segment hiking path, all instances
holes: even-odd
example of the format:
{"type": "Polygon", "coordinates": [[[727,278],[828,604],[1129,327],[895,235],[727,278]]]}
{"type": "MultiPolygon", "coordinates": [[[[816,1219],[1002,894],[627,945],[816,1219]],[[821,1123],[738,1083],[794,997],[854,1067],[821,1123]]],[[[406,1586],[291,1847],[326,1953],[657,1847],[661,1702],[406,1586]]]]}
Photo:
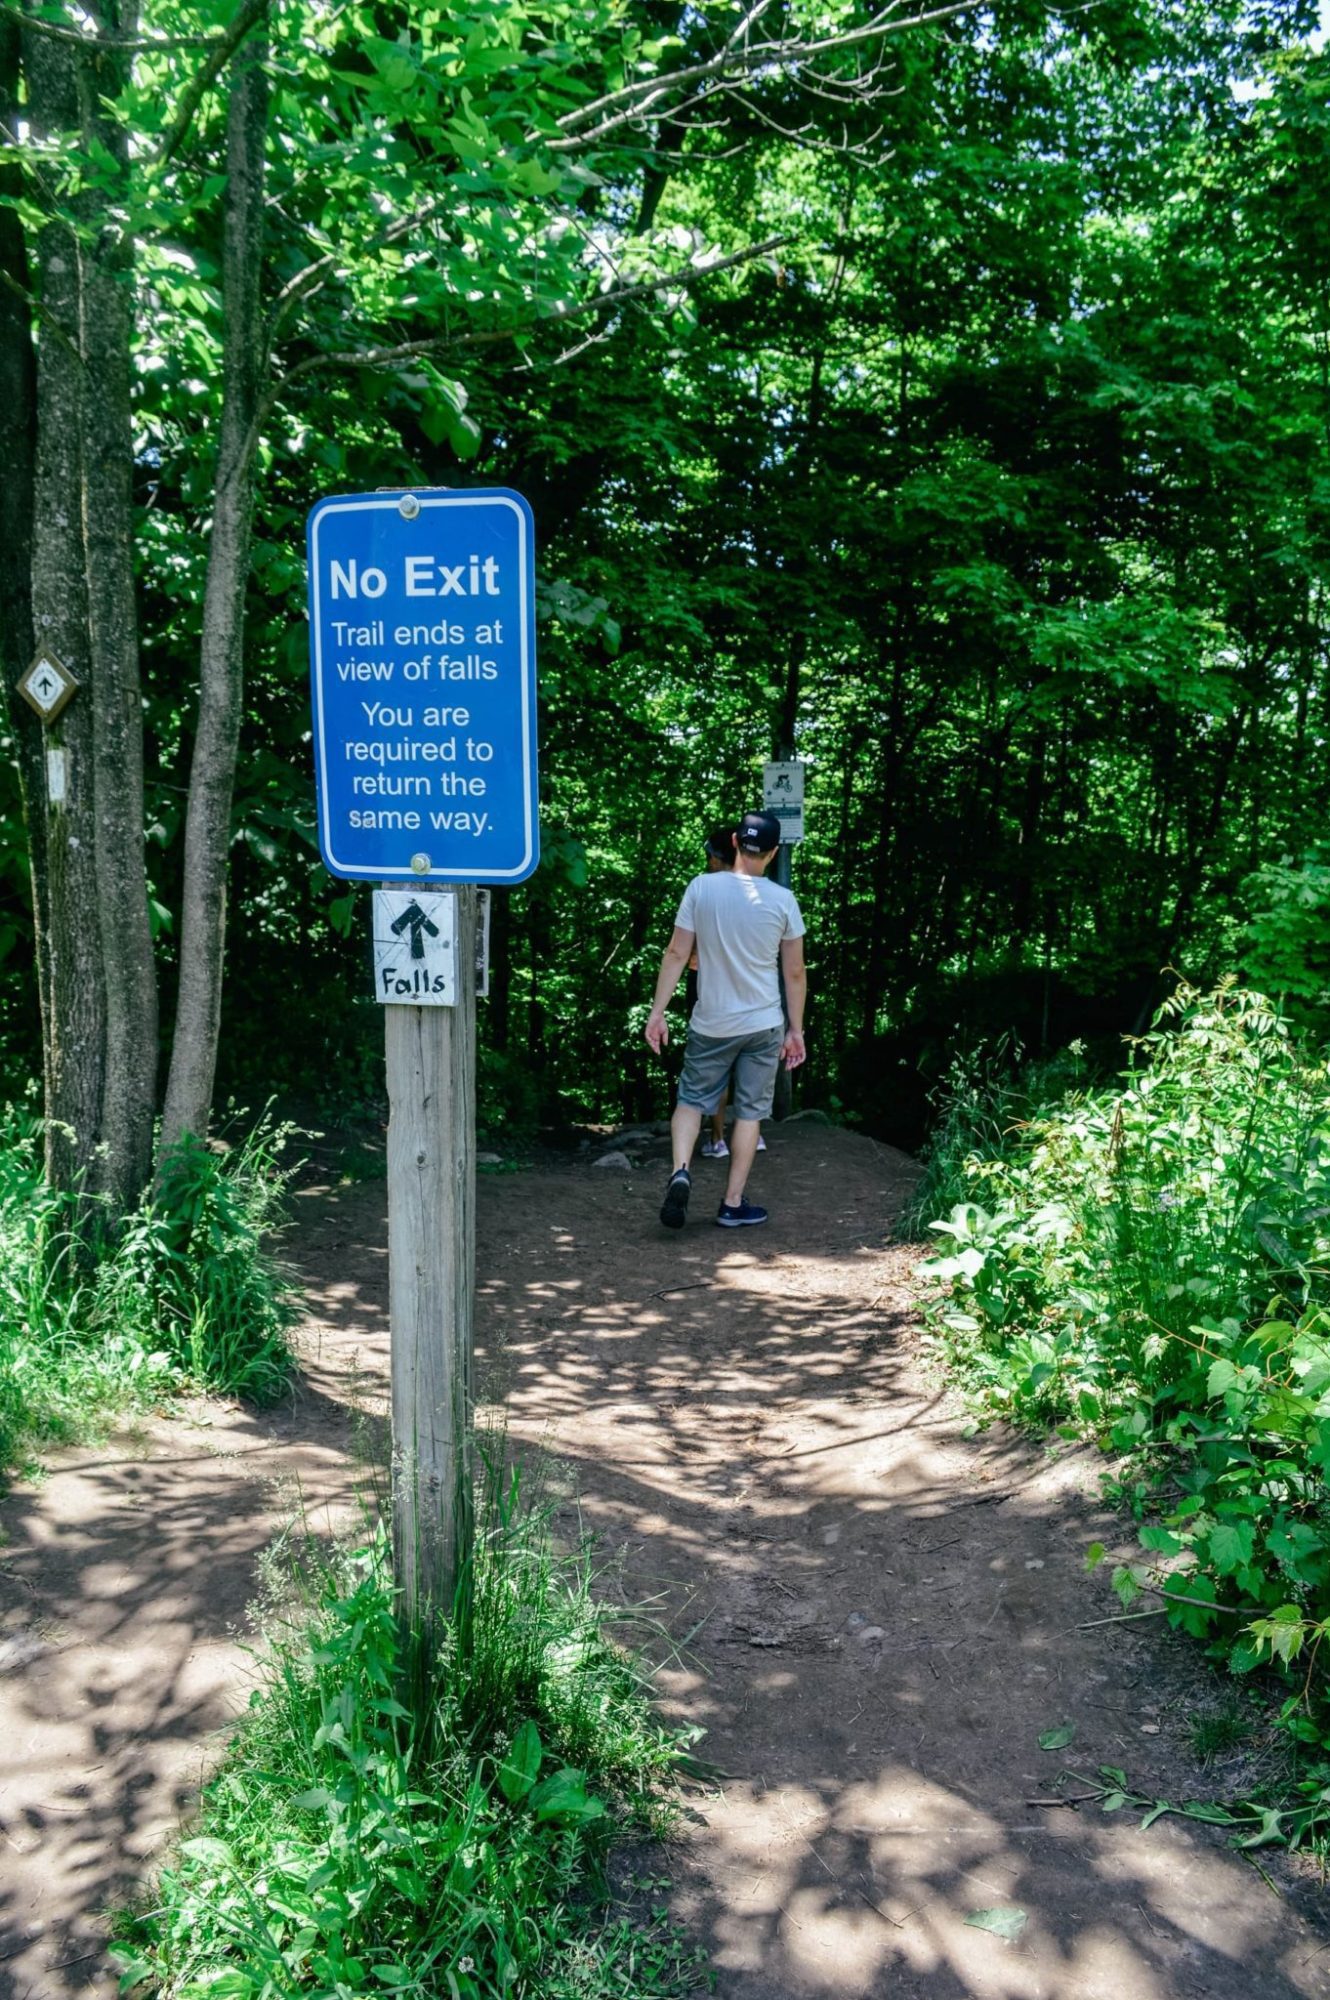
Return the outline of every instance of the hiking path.
{"type": "MultiPolygon", "coordinates": [[[[563,1521],[592,1530],[614,1589],[645,1609],[663,1713],[707,1732],[697,1748],[717,1774],[692,1788],[662,1869],[674,1879],[673,1912],[708,1946],[724,2000],[1330,2000],[1330,1941],[1312,1872],[1279,1856],[1244,1857],[1203,1824],[1055,1804],[1060,1770],[1120,1766],[1138,1791],[1175,1800],[1226,1792],[1244,1778],[1247,1747],[1200,1767],[1189,1725],[1217,1697],[1193,1647],[1152,1618],[1120,1623],[1105,1569],[1087,1576],[1084,1553],[1096,1538],[1126,1554],[1131,1530],[1104,1506],[1095,1454],[974,1427],[920,1340],[916,1247],[892,1244],[889,1227],[916,1170],[901,1153],[809,1119],[774,1127],[752,1189],[773,1211],[767,1229],[726,1232],[712,1226],[722,1167],[699,1161],[689,1226],[671,1235],[656,1222],[668,1147],[648,1129],[617,1138],[632,1165],[597,1165],[597,1148],[480,1178],[478,1289],[481,1392],[557,1487],[563,1521]],[[1025,1915],[1011,1940],[966,1921],[994,1908],[1025,1915]],[[1066,1750],[1041,1752],[1039,1734],[1075,1724],[1066,1750]]],[[[113,1991],[100,1914],[141,1884],[164,1840],[184,1819],[254,1680],[245,1609],[258,1594],[261,1551],[299,1509],[315,1531],[345,1529],[382,1470],[388,1357],[385,1187],[323,1182],[302,1187],[289,1252],[308,1296],[299,1390],[275,1412],[196,1402],[151,1419],[99,1449],[63,1451],[0,1505],[0,2000],[101,2000],[113,1991]]]]}

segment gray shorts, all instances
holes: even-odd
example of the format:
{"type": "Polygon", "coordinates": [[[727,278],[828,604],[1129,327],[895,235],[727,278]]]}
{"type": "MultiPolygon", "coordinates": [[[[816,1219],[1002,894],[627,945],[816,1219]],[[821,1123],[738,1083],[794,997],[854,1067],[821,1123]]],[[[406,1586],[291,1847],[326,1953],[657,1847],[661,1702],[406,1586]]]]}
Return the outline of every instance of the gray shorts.
{"type": "Polygon", "coordinates": [[[733,1070],[733,1105],[737,1119],[760,1120],[770,1116],[784,1029],[778,1026],[742,1036],[718,1039],[702,1036],[690,1027],[687,1036],[684,1064],[678,1091],[678,1102],[709,1114],[719,1109],[727,1084],[733,1070]]]}

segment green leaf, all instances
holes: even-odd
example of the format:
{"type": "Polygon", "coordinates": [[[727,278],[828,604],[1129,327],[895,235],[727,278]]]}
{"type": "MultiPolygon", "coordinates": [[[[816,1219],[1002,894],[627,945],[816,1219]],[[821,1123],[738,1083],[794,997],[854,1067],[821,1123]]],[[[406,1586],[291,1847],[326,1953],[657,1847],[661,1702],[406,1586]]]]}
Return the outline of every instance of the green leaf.
{"type": "Polygon", "coordinates": [[[530,1795],[530,1803],[537,1819],[542,1821],[557,1820],[580,1822],[601,1817],[605,1811],[603,1801],[587,1794],[584,1775],[581,1771],[565,1767],[535,1788],[530,1795]]]}
{"type": "Polygon", "coordinates": [[[1221,1358],[1215,1360],[1210,1367],[1207,1379],[1207,1394],[1212,1398],[1218,1398],[1234,1387],[1238,1380],[1238,1371],[1234,1364],[1226,1359],[1221,1358]]]}
{"type": "Polygon", "coordinates": [[[1106,1557],[1107,1552],[1105,1545],[1097,1541],[1092,1543],[1086,1551],[1085,1566],[1087,1571],[1093,1571],[1106,1557]]]}
{"type": "Polygon", "coordinates": [[[964,1918],[965,1925],[986,1931],[1013,1942],[1021,1935],[1028,1921],[1028,1913],[1017,1907],[994,1907],[974,1911],[964,1918]]]}
{"type": "Polygon", "coordinates": [[[509,1803],[517,1803],[527,1795],[535,1784],[543,1754],[542,1744],[535,1723],[528,1718],[518,1727],[508,1752],[498,1771],[499,1786],[509,1803]]]}
{"type": "Polygon", "coordinates": [[[1251,1561],[1254,1545],[1254,1529],[1248,1522],[1219,1522],[1208,1537],[1208,1553],[1210,1562],[1222,1577],[1230,1575],[1251,1561]]]}
{"type": "Polygon", "coordinates": [[[209,1836],[197,1836],[181,1844],[180,1853],[185,1857],[212,1865],[230,1868],[235,1868],[235,1857],[232,1849],[225,1841],[209,1836]]]}
{"type": "Polygon", "coordinates": [[[1049,1729],[1040,1734],[1037,1740],[1039,1749],[1050,1752],[1060,1750],[1070,1745],[1076,1734],[1076,1725],[1073,1721],[1049,1729]]]}

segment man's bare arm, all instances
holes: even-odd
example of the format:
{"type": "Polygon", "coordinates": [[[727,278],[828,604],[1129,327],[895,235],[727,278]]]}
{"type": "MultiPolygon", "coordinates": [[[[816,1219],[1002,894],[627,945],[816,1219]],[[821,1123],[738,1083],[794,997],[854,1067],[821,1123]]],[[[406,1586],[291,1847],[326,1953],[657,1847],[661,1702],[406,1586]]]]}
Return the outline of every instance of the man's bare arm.
{"type": "Polygon", "coordinates": [[[669,1040],[669,1032],[665,1009],[692,955],[695,943],[695,933],[676,925],[662,958],[651,1010],[645,1028],[645,1038],[655,1053],[659,1053],[669,1040]]]}
{"type": "Polygon", "coordinates": [[[806,1055],[803,1033],[803,1025],[807,987],[807,977],[803,941],[802,937],[783,940],[780,947],[781,965],[788,1025],[782,1051],[786,1068],[791,1070],[804,1062],[806,1055]]]}

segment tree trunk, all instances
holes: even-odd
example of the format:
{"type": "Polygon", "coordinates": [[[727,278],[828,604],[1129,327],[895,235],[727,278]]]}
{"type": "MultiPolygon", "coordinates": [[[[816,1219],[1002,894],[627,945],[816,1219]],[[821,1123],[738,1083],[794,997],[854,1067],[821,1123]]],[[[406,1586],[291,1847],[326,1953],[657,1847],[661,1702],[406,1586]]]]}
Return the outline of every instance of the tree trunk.
{"type": "Polygon", "coordinates": [[[248,38],[236,58],[228,109],[227,152],[228,178],[223,267],[223,399],[200,657],[200,693],[185,834],[179,995],[161,1138],[163,1161],[185,1135],[204,1136],[211,1108],[219,1038],[226,924],[226,884],[235,771],[243,704],[243,640],[253,506],[253,430],[262,383],[261,291],[264,179],[269,94],[266,28],[248,38]]]}
{"type": "MultiPolygon", "coordinates": [[[[0,205],[0,274],[11,283],[0,285],[0,465],[5,466],[5,532],[0,537],[0,662],[17,752],[33,889],[38,1000],[43,1022],[49,1010],[49,970],[43,914],[46,862],[42,725],[14,688],[33,657],[31,571],[36,431],[36,363],[28,308],[21,295],[30,283],[23,230],[15,212],[0,205]]],[[[8,133],[18,125],[20,36],[17,23],[0,16],[0,122],[8,133]]],[[[17,163],[0,157],[0,196],[16,195],[23,185],[17,163]]]]}
{"type": "MultiPolygon", "coordinates": [[[[92,694],[84,535],[82,430],[86,374],[81,354],[82,260],[75,231],[60,220],[43,227],[34,246],[44,310],[44,330],[37,356],[38,410],[31,555],[31,615],[36,645],[52,650],[81,683],[80,691],[42,736],[43,767],[30,806],[43,1001],[47,1176],[54,1187],[69,1190],[81,1185],[99,1140],[105,1065],[106,1015],[96,880],[97,818],[94,799],[92,694]],[[64,783],[50,784],[52,759],[64,783]]],[[[71,46],[37,34],[26,37],[25,64],[33,129],[43,137],[78,125],[77,57],[71,46]]]]}
{"type": "MultiPolygon", "coordinates": [[[[134,576],[131,393],[133,251],[114,191],[102,197],[100,225],[83,252],[84,460],[83,505],[87,565],[96,825],[95,858],[106,1004],[106,1054],[98,1145],[92,1167],[92,1183],[119,1212],[135,1202],[150,1175],[158,1057],[156,976],[149,920],[144,838],[142,705],[134,576]]],[[[127,183],[129,168],[125,134],[101,102],[119,89],[124,55],[78,61],[84,143],[113,157],[127,183]]],[[[101,33],[129,38],[138,24],[135,0],[109,1],[96,16],[101,33]]]]}

